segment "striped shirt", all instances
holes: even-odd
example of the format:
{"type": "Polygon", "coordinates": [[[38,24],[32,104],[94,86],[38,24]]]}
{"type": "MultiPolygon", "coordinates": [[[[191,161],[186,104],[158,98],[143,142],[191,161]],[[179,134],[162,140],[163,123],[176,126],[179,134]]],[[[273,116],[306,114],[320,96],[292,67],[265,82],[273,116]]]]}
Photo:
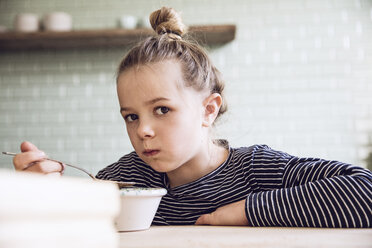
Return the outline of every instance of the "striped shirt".
{"type": "Polygon", "coordinates": [[[281,226],[304,227],[371,227],[372,219],[372,176],[371,172],[361,167],[335,161],[331,161],[315,158],[298,158],[279,151],[274,150],[265,145],[256,145],[251,147],[229,148],[229,155],[226,161],[213,171],[197,180],[171,189],[166,174],[157,172],[139,158],[135,152],[125,155],[117,162],[101,170],[96,176],[101,179],[123,181],[135,181],[139,187],[160,187],[165,188],[169,191],[162,199],[152,225],[193,225],[200,215],[213,212],[221,206],[245,199],[246,216],[250,226],[281,226]]]}

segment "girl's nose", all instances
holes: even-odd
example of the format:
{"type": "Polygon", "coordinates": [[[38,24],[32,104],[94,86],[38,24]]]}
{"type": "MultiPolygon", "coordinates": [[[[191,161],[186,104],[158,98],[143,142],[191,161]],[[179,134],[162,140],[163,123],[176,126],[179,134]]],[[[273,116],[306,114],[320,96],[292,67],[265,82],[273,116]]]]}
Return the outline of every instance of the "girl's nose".
{"type": "Polygon", "coordinates": [[[137,129],[137,133],[139,137],[144,139],[146,138],[150,138],[154,136],[155,134],[154,130],[152,126],[149,122],[140,122],[140,123],[137,129]]]}

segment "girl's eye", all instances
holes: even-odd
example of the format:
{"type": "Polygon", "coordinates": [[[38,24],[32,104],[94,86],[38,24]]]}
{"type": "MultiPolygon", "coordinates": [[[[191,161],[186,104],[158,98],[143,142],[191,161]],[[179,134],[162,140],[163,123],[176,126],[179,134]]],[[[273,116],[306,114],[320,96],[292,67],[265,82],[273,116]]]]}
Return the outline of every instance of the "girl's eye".
{"type": "Polygon", "coordinates": [[[126,121],[131,122],[132,122],[138,119],[138,116],[135,114],[128,114],[130,115],[126,115],[124,118],[126,121]]]}
{"type": "Polygon", "coordinates": [[[163,115],[169,112],[169,108],[167,107],[163,107],[165,106],[156,108],[156,111],[155,109],[156,114],[161,115],[163,115]]]}

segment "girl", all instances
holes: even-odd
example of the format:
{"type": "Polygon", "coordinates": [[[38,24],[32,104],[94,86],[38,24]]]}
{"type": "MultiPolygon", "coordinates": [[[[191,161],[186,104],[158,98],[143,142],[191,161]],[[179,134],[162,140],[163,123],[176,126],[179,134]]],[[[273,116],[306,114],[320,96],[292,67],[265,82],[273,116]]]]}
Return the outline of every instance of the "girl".
{"type": "MultiPolygon", "coordinates": [[[[314,158],[298,158],[262,145],[238,148],[229,147],[226,141],[212,139],[210,132],[216,119],[227,110],[223,92],[224,84],[217,69],[213,66],[206,53],[199,46],[183,39],[186,29],[177,13],[171,8],[163,8],[151,14],[150,22],[157,35],[147,39],[130,50],[119,66],[117,77],[117,90],[120,106],[120,111],[125,121],[129,137],[135,151],[124,156],[117,162],[103,169],[97,174],[97,178],[121,181],[135,181],[139,187],[163,187],[169,191],[163,198],[153,221],[153,225],[207,224],[216,225],[283,226],[318,227],[371,227],[371,206],[372,176],[369,171],[357,166],[314,158]]],[[[61,165],[44,160],[45,154],[30,143],[24,142],[21,146],[22,152],[13,159],[16,170],[24,170],[30,162],[36,163],[26,170],[46,173],[57,172],[61,169],[61,165]]]]}

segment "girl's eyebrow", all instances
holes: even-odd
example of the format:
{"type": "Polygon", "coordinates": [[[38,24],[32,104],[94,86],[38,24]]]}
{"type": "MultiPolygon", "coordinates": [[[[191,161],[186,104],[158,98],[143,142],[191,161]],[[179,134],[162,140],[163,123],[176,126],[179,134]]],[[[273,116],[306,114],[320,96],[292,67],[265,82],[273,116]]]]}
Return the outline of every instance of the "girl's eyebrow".
{"type": "Polygon", "coordinates": [[[120,112],[127,111],[129,111],[129,108],[121,107],[120,110],[120,112]]]}
{"type": "MultiPolygon", "coordinates": [[[[145,102],[145,105],[151,105],[157,103],[155,102],[164,101],[170,101],[170,99],[163,97],[159,97],[155,98],[151,100],[145,102]]],[[[121,107],[120,110],[120,112],[127,111],[131,110],[129,109],[131,108],[121,107]]]]}
{"type": "Polygon", "coordinates": [[[155,98],[146,102],[145,101],[145,105],[150,105],[154,104],[159,101],[169,101],[170,99],[163,97],[157,97],[159,98],[155,98]]]}

